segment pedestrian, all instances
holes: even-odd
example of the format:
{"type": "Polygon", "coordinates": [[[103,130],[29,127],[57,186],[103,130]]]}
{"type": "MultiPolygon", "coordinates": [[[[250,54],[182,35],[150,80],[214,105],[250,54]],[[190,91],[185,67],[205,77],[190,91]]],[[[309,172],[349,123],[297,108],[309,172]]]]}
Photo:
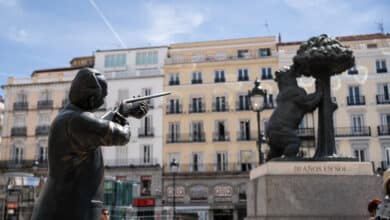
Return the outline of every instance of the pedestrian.
{"type": "Polygon", "coordinates": [[[377,199],[374,199],[370,201],[369,200],[368,207],[368,211],[370,215],[370,216],[369,220],[375,220],[376,212],[378,207],[382,202],[381,200],[376,198],[377,199]]]}
{"type": "Polygon", "coordinates": [[[101,220],[109,220],[110,219],[109,210],[107,208],[103,208],[102,211],[101,216],[101,220]]]}
{"type": "Polygon", "coordinates": [[[380,203],[376,211],[375,220],[377,220],[390,219],[390,169],[387,169],[383,174],[383,186],[386,194],[384,199],[382,203],[380,203]]]}

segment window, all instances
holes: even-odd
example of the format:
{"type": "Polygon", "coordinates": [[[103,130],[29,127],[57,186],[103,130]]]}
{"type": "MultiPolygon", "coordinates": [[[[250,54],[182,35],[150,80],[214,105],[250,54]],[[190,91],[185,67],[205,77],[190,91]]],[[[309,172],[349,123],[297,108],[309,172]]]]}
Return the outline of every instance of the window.
{"type": "Polygon", "coordinates": [[[151,194],[151,188],[152,176],[142,176],[140,177],[141,181],[141,196],[150,196],[151,194]]]}
{"type": "Polygon", "coordinates": [[[227,56],[226,52],[219,51],[221,52],[217,52],[216,55],[216,59],[219,60],[225,60],[227,56]]]}
{"type": "Polygon", "coordinates": [[[23,91],[21,91],[21,92],[17,94],[16,98],[16,102],[22,103],[26,103],[27,101],[27,94],[23,91]]]}
{"type": "Polygon", "coordinates": [[[191,122],[190,131],[190,141],[197,142],[203,142],[205,140],[204,131],[203,122],[201,121],[197,121],[195,122],[191,122]]]}
{"type": "Polygon", "coordinates": [[[47,162],[48,154],[48,145],[46,140],[40,140],[37,145],[37,149],[36,160],[40,161],[38,162],[41,163],[45,163],[47,162]]]}
{"type": "Polygon", "coordinates": [[[240,58],[245,58],[249,57],[249,51],[247,50],[238,50],[237,53],[237,57],[240,58]]]}
{"type": "Polygon", "coordinates": [[[192,159],[190,169],[191,167],[191,171],[195,172],[199,171],[203,171],[203,154],[199,152],[195,152],[193,153],[192,154],[192,159]]]}
{"type": "Polygon", "coordinates": [[[266,98],[265,96],[264,102],[265,108],[269,108],[268,109],[275,107],[274,106],[273,94],[266,94],[266,98]]]}
{"type": "Polygon", "coordinates": [[[158,64],[158,51],[145,51],[143,52],[137,52],[136,55],[136,65],[151,65],[158,64]]]}
{"type": "Polygon", "coordinates": [[[189,109],[190,107],[190,113],[197,113],[204,112],[205,108],[204,110],[203,103],[203,98],[201,97],[194,97],[191,99],[191,103],[189,109]]]}
{"type": "Polygon", "coordinates": [[[215,78],[214,76],[214,82],[217,83],[221,82],[225,82],[225,75],[224,70],[215,70],[214,74],[215,78]]]}
{"type": "Polygon", "coordinates": [[[378,135],[390,135],[390,113],[385,113],[380,115],[381,119],[381,124],[382,125],[378,126],[378,135]]]}
{"type": "Polygon", "coordinates": [[[216,171],[227,171],[228,169],[228,153],[226,152],[217,152],[216,155],[216,171]]]}
{"type": "Polygon", "coordinates": [[[126,54],[112,54],[108,55],[105,55],[105,59],[104,64],[105,68],[123,67],[126,65],[126,54]]]}
{"type": "Polygon", "coordinates": [[[22,127],[26,126],[25,121],[25,115],[23,114],[18,114],[14,115],[14,127],[22,127]]]}
{"type": "Polygon", "coordinates": [[[168,127],[168,135],[167,139],[168,143],[172,143],[179,142],[180,138],[180,123],[178,122],[169,122],[168,127]]]}
{"type": "Polygon", "coordinates": [[[270,48],[260,48],[259,51],[259,55],[260,57],[269,56],[271,55],[271,51],[270,48]]]}
{"type": "Polygon", "coordinates": [[[152,118],[152,115],[148,115],[141,119],[141,127],[139,131],[139,136],[153,136],[152,118]]]}
{"type": "Polygon", "coordinates": [[[198,71],[196,71],[192,73],[192,84],[201,84],[202,82],[202,73],[198,71]]]}
{"type": "Polygon", "coordinates": [[[219,96],[215,97],[213,105],[213,111],[216,112],[222,112],[227,111],[227,107],[226,98],[225,96],[219,96]]]}
{"type": "Polygon", "coordinates": [[[364,128],[364,115],[362,114],[354,114],[351,116],[352,124],[352,133],[354,134],[358,134],[363,133],[365,129],[364,128]]]}
{"type": "Polygon", "coordinates": [[[151,164],[153,163],[152,158],[152,146],[150,145],[142,145],[141,148],[142,155],[141,156],[143,165],[144,164],[151,164]]]}
{"type": "Polygon", "coordinates": [[[272,68],[270,67],[266,67],[268,68],[261,68],[261,78],[262,80],[266,80],[273,79],[272,70],[272,68]]]}
{"type": "Polygon", "coordinates": [[[387,71],[386,60],[384,59],[380,59],[382,60],[376,60],[376,69],[377,73],[386,73],[387,71]]]}
{"type": "Polygon", "coordinates": [[[358,161],[363,162],[367,160],[366,151],[366,149],[354,149],[354,157],[358,159],[358,161]]]}
{"type": "Polygon", "coordinates": [[[377,44],[373,43],[371,44],[367,44],[367,47],[368,49],[372,49],[377,48],[377,44]]]}
{"type": "Polygon", "coordinates": [[[248,171],[252,169],[252,157],[253,153],[252,151],[242,150],[240,152],[240,159],[241,167],[241,171],[248,171]]]}
{"type": "Polygon", "coordinates": [[[40,125],[49,125],[50,123],[50,114],[48,113],[39,113],[38,120],[37,124],[40,125]]]}
{"type": "Polygon", "coordinates": [[[347,70],[348,75],[354,75],[358,74],[358,70],[357,70],[356,66],[351,67],[348,71],[347,70]]]}
{"type": "Polygon", "coordinates": [[[214,141],[228,141],[228,135],[226,123],[225,121],[215,121],[215,126],[214,141]]]}
{"type": "Polygon", "coordinates": [[[360,87],[358,86],[349,86],[348,93],[349,91],[349,95],[347,99],[347,104],[350,105],[363,105],[365,104],[365,100],[364,96],[361,96],[360,91],[360,87]]]}
{"type": "Polygon", "coordinates": [[[239,123],[239,136],[238,134],[239,140],[250,140],[251,136],[250,138],[250,121],[248,120],[240,120],[239,123]]]}
{"type": "Polygon", "coordinates": [[[180,85],[179,73],[170,73],[169,76],[169,85],[180,85]]]}
{"type": "Polygon", "coordinates": [[[169,114],[174,114],[181,113],[182,111],[182,105],[180,104],[180,100],[178,99],[171,99],[168,101],[167,112],[169,114]]]}
{"type": "Polygon", "coordinates": [[[378,91],[377,100],[377,104],[390,104],[390,83],[379,83],[377,86],[377,93],[378,91]]]}
{"type": "Polygon", "coordinates": [[[51,92],[48,90],[43,90],[42,92],[41,90],[40,96],[40,100],[45,100],[43,101],[50,100],[51,100],[51,92]]]}
{"type": "Polygon", "coordinates": [[[23,143],[22,143],[17,142],[13,144],[11,151],[11,160],[15,162],[16,163],[21,163],[23,160],[23,153],[24,155],[23,151],[24,151],[23,143]]]}
{"type": "Polygon", "coordinates": [[[199,62],[204,61],[205,57],[204,54],[196,54],[192,56],[192,62],[199,62]]]}
{"type": "Polygon", "coordinates": [[[237,106],[237,110],[239,111],[250,110],[249,105],[249,99],[248,95],[239,95],[238,97],[237,106]]]}
{"type": "Polygon", "coordinates": [[[238,69],[238,81],[248,81],[249,79],[248,73],[248,69],[238,69]]]}

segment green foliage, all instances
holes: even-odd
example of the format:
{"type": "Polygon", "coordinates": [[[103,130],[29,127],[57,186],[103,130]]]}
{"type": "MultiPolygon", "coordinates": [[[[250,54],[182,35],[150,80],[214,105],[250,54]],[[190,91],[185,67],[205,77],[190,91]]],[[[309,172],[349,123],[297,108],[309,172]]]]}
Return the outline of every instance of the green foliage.
{"type": "Polygon", "coordinates": [[[344,46],[337,40],[333,38],[329,37],[325,34],[315,37],[310,38],[309,40],[301,44],[301,45],[293,59],[294,64],[293,65],[294,70],[298,73],[307,76],[312,76],[316,78],[329,77],[335,74],[339,74],[344,71],[354,66],[354,57],[352,51],[348,48],[344,46]]]}

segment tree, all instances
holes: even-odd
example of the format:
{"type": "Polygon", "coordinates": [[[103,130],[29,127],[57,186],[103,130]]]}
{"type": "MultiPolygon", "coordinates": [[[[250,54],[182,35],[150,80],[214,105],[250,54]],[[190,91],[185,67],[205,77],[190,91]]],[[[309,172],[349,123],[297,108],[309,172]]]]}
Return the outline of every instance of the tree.
{"type": "Polygon", "coordinates": [[[329,157],[336,156],[335,139],[333,121],[333,113],[337,108],[337,104],[332,102],[331,95],[331,78],[333,75],[340,74],[344,71],[354,66],[355,61],[352,50],[344,46],[337,40],[329,37],[325,34],[319,36],[310,38],[307,42],[302,43],[293,59],[293,65],[292,67],[295,72],[307,76],[312,76],[318,80],[323,89],[323,96],[319,104],[318,123],[318,140],[316,152],[314,156],[316,158],[329,157]]]}

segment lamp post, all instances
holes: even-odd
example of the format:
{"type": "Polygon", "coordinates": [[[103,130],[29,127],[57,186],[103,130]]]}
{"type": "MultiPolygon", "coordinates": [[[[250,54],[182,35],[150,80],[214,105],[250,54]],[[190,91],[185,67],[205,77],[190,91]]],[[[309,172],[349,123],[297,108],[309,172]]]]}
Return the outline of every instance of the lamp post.
{"type": "Polygon", "coordinates": [[[170,163],[170,166],[173,172],[173,220],[177,219],[176,218],[176,203],[175,199],[176,195],[176,182],[175,175],[176,177],[176,172],[179,166],[179,164],[175,158],[173,158],[170,163]]]}
{"type": "Polygon", "coordinates": [[[259,156],[259,164],[263,164],[264,162],[264,155],[261,148],[262,137],[260,125],[260,112],[264,110],[264,103],[267,92],[267,91],[260,86],[260,80],[256,79],[254,83],[254,85],[255,85],[253,89],[248,91],[248,95],[250,98],[252,109],[254,111],[257,113],[257,126],[258,134],[257,145],[259,156]]]}

